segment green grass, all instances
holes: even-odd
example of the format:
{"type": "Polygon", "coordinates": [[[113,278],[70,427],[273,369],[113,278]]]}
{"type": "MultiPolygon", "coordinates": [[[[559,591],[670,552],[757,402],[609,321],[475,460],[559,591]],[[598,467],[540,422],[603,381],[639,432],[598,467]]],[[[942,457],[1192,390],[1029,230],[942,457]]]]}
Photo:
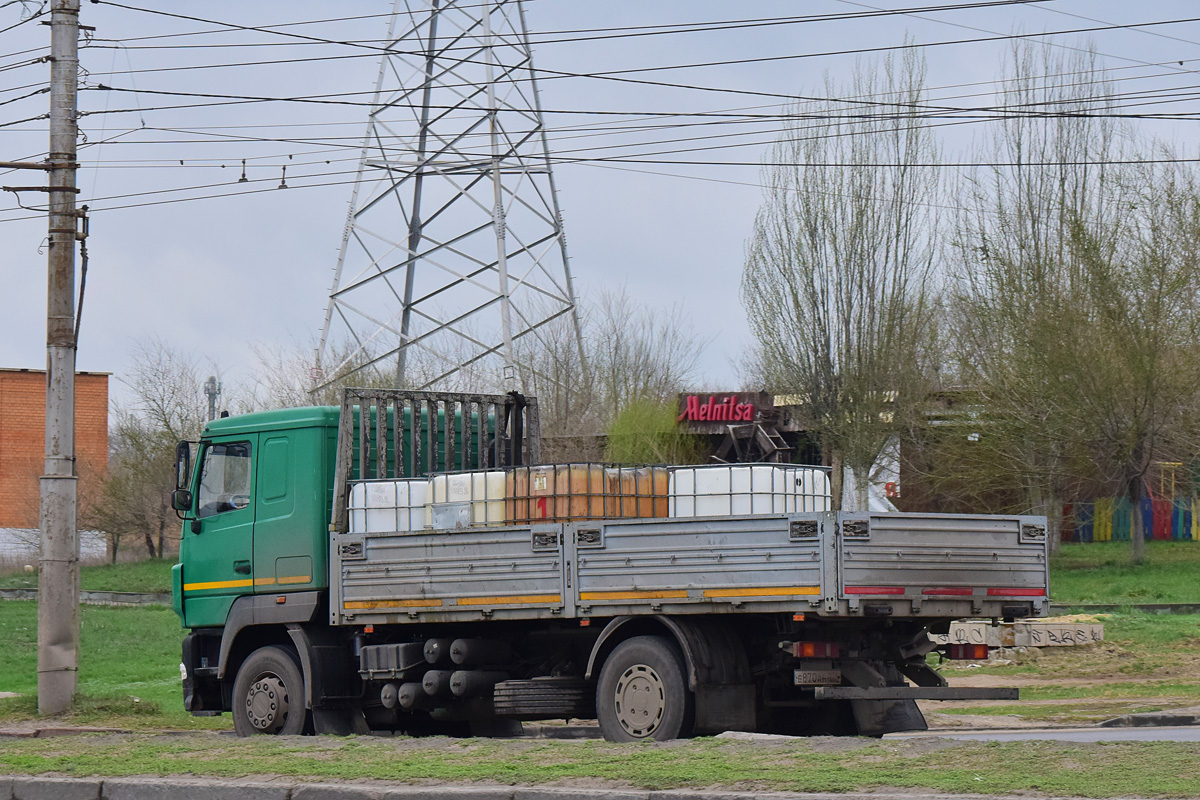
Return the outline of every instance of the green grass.
{"type": "Polygon", "coordinates": [[[1200,795],[1200,745],[1189,743],[932,742],[926,739],[843,741],[836,747],[824,741],[742,743],[708,738],[682,742],[620,745],[598,742],[292,738],[257,738],[242,741],[195,733],[184,737],[91,735],[69,739],[0,741],[0,773],[80,776],[169,775],[226,777],[276,776],[297,780],[374,780],[423,783],[556,784],[662,789],[715,787],[747,791],[846,792],[892,788],[978,794],[1023,794],[1086,797],[1194,797],[1200,795]]]}
{"type": "MultiPolygon", "coordinates": [[[[81,657],[78,684],[80,700],[69,721],[73,723],[139,728],[231,728],[230,718],[195,718],[183,710],[178,663],[183,632],[176,614],[166,607],[121,607],[83,606],[81,624],[81,657]]],[[[22,697],[0,700],[0,722],[36,718],[36,648],[37,604],[26,601],[2,601],[0,609],[0,691],[20,693],[22,697]]]]}
{"type": "Polygon", "coordinates": [[[1051,598],[1055,603],[1068,604],[1116,603],[1121,604],[1164,603],[1200,603],[1200,542],[1155,541],[1147,542],[1145,563],[1135,566],[1130,564],[1131,546],[1129,542],[1109,542],[1086,544],[1063,544],[1060,553],[1051,559],[1051,598]]]}
{"type": "MultiPolygon", "coordinates": [[[[86,566],[81,568],[81,589],[88,591],[111,591],[149,593],[167,593],[171,592],[170,573],[175,560],[153,559],[110,565],[86,566]]],[[[0,588],[37,588],[38,578],[36,573],[27,573],[22,570],[11,570],[6,573],[0,573],[0,588]]]]}

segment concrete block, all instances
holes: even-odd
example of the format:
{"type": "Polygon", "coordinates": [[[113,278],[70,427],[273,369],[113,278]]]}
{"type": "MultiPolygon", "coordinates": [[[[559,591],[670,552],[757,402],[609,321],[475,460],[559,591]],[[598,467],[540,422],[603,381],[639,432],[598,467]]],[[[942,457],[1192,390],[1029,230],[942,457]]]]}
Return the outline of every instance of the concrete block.
{"type": "Polygon", "coordinates": [[[930,638],[940,645],[956,643],[985,644],[992,648],[1005,647],[1026,647],[1075,646],[1103,641],[1103,624],[1067,623],[1037,621],[1006,623],[993,627],[987,622],[959,622],[952,623],[949,633],[943,634],[930,634],[930,638]]]}
{"type": "Polygon", "coordinates": [[[260,784],[242,782],[165,780],[158,778],[127,778],[106,780],[104,786],[103,800],[227,800],[231,797],[236,797],[240,800],[288,800],[291,787],[286,785],[260,784]]]}
{"type": "Polygon", "coordinates": [[[96,779],[81,779],[30,777],[28,778],[13,778],[12,793],[14,800],[100,800],[102,780],[96,779]]]}
{"type": "Polygon", "coordinates": [[[1079,646],[1103,641],[1103,624],[1035,622],[1014,623],[1014,646],[1038,647],[1059,646],[1079,646]]]}
{"type": "Polygon", "coordinates": [[[931,638],[939,644],[985,644],[995,648],[1001,646],[1001,636],[999,628],[994,628],[987,622],[959,622],[952,623],[949,632],[945,634],[931,634],[931,638]]]}
{"type": "Polygon", "coordinates": [[[12,800],[13,794],[13,778],[0,776],[0,800],[12,800]]]}

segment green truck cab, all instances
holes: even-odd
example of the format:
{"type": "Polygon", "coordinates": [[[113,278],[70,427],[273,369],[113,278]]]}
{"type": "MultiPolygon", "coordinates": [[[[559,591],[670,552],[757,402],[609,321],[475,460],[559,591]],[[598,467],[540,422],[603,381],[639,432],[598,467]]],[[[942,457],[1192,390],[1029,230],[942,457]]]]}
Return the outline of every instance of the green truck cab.
{"type": "Polygon", "coordinates": [[[208,425],[196,456],[197,467],[182,504],[185,508],[179,563],[173,569],[174,601],[184,625],[191,629],[223,627],[234,602],[239,597],[326,589],[328,584],[326,531],[332,505],[332,477],[339,412],[336,407],[313,407],[263,412],[215,420],[208,425]]]}

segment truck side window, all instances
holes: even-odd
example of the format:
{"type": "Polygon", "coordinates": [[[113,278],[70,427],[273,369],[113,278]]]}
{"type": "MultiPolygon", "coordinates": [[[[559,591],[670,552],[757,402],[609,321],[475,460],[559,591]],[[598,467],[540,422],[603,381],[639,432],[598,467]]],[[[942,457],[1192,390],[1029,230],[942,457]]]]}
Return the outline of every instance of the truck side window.
{"type": "Polygon", "coordinates": [[[202,518],[247,507],[250,500],[251,455],[249,442],[210,445],[204,451],[198,498],[198,516],[202,518]]]}

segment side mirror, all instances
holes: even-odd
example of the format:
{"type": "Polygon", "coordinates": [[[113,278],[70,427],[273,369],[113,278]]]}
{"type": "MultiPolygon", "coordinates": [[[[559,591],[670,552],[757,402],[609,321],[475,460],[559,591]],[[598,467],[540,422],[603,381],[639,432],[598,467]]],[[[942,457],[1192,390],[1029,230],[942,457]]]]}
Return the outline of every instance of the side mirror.
{"type": "Polygon", "coordinates": [[[193,500],[192,493],[184,489],[177,489],[172,492],[171,504],[174,510],[179,511],[186,511],[190,510],[193,500]]]}
{"type": "MultiPolygon", "coordinates": [[[[180,490],[186,490],[189,484],[191,470],[190,465],[191,450],[189,442],[182,441],[177,444],[175,459],[176,488],[180,490]]],[[[175,506],[177,509],[182,510],[179,506],[175,506]]],[[[190,506],[190,498],[187,505],[190,506]]]]}

